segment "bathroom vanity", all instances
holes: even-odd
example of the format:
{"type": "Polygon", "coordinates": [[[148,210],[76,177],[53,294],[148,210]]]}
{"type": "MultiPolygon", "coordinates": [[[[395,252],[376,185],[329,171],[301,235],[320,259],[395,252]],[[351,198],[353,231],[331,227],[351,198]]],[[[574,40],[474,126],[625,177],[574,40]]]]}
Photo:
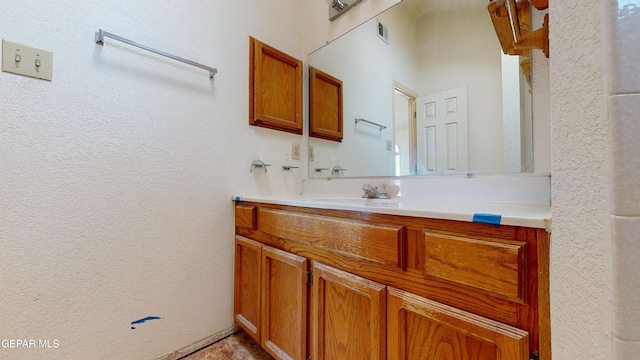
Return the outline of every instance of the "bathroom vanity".
{"type": "Polygon", "coordinates": [[[235,201],[235,267],[234,320],[277,359],[494,359],[507,360],[550,359],[548,267],[549,233],[544,229],[548,224],[548,207],[503,204],[480,206],[470,203],[447,204],[431,200],[431,210],[421,202],[399,199],[304,199],[291,197],[238,197],[235,201]],[[475,213],[475,209],[489,209],[495,205],[504,211],[496,223],[493,215],[475,213]]]}

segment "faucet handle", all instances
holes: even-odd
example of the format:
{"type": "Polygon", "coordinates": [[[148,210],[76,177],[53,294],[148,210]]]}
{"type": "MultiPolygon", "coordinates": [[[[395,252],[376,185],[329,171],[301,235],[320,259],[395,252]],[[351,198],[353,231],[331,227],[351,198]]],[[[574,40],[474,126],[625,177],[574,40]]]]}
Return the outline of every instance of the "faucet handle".
{"type": "Polygon", "coordinates": [[[362,196],[362,198],[376,198],[378,194],[377,192],[377,188],[372,186],[368,184],[364,184],[362,187],[364,193],[362,196]]]}
{"type": "Polygon", "coordinates": [[[377,189],[379,188],[378,193],[378,198],[383,199],[389,199],[392,197],[389,195],[390,187],[388,184],[380,184],[377,189]]]}

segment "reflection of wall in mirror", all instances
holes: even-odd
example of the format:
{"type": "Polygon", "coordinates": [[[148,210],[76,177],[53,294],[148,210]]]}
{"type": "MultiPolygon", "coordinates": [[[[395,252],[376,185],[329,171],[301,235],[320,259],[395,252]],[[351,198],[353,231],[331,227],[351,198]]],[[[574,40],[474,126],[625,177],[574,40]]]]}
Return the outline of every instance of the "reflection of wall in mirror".
{"type": "Polygon", "coordinates": [[[326,141],[310,139],[316,154],[316,161],[310,164],[310,177],[318,177],[313,168],[338,165],[349,169],[347,176],[390,176],[395,174],[395,151],[387,151],[386,142],[394,139],[393,126],[393,82],[397,81],[417,94],[424,95],[465,85],[469,86],[469,169],[481,172],[503,172],[503,166],[500,45],[485,8],[436,13],[424,16],[418,24],[407,20],[416,16],[400,4],[379,15],[377,19],[389,29],[389,44],[377,37],[377,22],[375,18],[312,54],[310,64],[344,81],[344,139],[342,144],[330,144],[326,141]],[[354,125],[354,118],[364,118],[388,127],[381,132],[376,128],[363,124],[354,125]],[[418,39],[426,39],[420,45],[416,45],[418,39]]]}

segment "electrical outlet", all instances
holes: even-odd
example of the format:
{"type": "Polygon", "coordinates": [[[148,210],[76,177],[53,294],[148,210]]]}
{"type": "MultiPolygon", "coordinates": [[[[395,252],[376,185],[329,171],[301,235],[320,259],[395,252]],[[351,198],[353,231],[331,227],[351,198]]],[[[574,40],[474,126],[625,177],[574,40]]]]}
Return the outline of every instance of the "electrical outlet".
{"type": "Polygon", "coordinates": [[[293,143],[292,146],[292,151],[291,156],[292,160],[300,160],[300,144],[298,143],[293,143]]]}
{"type": "Polygon", "coordinates": [[[52,52],[46,51],[2,39],[2,71],[35,78],[52,81],[52,52]]]}
{"type": "Polygon", "coordinates": [[[311,161],[315,161],[314,149],[313,146],[309,146],[308,160],[311,161]]]}
{"type": "Polygon", "coordinates": [[[391,140],[387,140],[386,143],[386,150],[391,151],[393,151],[393,142],[391,140]]]}

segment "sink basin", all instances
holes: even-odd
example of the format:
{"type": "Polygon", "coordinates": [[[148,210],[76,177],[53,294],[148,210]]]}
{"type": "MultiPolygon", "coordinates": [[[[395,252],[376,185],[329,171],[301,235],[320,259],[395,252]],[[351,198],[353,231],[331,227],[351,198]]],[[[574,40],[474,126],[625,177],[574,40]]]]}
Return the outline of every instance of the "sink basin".
{"type": "Polygon", "coordinates": [[[305,201],[325,203],[339,204],[359,206],[370,206],[393,207],[399,207],[399,202],[395,199],[384,199],[362,198],[309,198],[305,201]]]}

